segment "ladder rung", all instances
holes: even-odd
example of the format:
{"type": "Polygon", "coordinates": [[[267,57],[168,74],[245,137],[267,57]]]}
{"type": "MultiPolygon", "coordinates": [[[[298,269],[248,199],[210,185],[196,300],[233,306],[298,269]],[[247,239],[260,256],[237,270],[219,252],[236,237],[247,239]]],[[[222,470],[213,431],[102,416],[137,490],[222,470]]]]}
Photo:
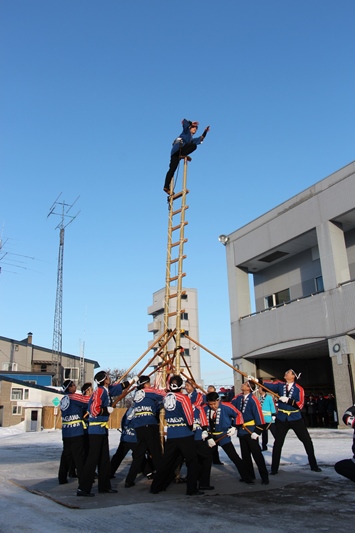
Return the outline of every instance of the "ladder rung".
{"type": "MultiPolygon", "coordinates": [[[[170,315],[168,315],[169,317],[176,316],[177,316],[177,311],[173,312],[168,314],[170,315]]],[[[185,311],[185,309],[181,309],[183,310],[180,310],[179,314],[184,313],[185,311]]]]}
{"type": "Polygon", "coordinates": [[[172,231],[174,231],[181,228],[182,226],[186,226],[188,223],[189,222],[185,221],[184,222],[178,225],[171,228],[172,231]]]}
{"type": "Polygon", "coordinates": [[[181,191],[177,193],[170,197],[173,200],[177,199],[183,196],[184,192],[187,194],[189,193],[189,190],[186,189],[185,191],[181,191]]]}
{"type": "Polygon", "coordinates": [[[187,238],[185,239],[181,240],[183,241],[178,241],[174,243],[173,243],[169,246],[174,247],[180,245],[181,242],[185,243],[189,241],[188,240],[187,238]]]}
{"type": "MultiPolygon", "coordinates": [[[[170,261],[170,265],[171,264],[178,262],[180,258],[178,258],[180,257],[176,258],[170,261]]],[[[187,256],[185,255],[183,255],[181,259],[183,260],[186,259],[187,256]]]]}
{"type": "Polygon", "coordinates": [[[173,211],[172,215],[174,216],[179,213],[184,209],[185,209],[185,210],[189,208],[189,206],[185,205],[187,206],[182,206],[182,207],[175,211],[173,211]]]}
{"type": "MultiPolygon", "coordinates": [[[[171,295],[170,293],[169,298],[175,298],[179,295],[176,293],[172,294],[171,295]]],[[[186,291],[182,291],[181,293],[181,297],[183,295],[186,295],[186,291]]]]}
{"type": "MultiPolygon", "coordinates": [[[[179,274],[178,276],[172,277],[171,277],[169,281],[171,282],[173,281],[177,281],[175,280],[179,279],[179,274]]],[[[181,277],[185,277],[186,275],[186,273],[182,273],[181,276],[181,277]]]]}

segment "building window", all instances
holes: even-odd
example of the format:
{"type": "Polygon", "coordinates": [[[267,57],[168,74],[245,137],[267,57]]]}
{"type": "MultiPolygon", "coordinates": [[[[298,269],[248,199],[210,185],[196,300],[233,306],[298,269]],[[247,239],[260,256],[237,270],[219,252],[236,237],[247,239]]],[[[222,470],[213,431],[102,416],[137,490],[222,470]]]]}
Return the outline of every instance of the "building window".
{"type": "Polygon", "coordinates": [[[15,415],[21,415],[22,413],[22,406],[15,405],[13,406],[12,407],[12,414],[15,415]]]}
{"type": "Polygon", "coordinates": [[[29,389],[24,389],[24,400],[28,400],[29,398],[29,389]]]}
{"type": "Polygon", "coordinates": [[[182,313],[181,314],[181,319],[184,320],[188,320],[188,313],[184,312],[182,313]]]}
{"type": "Polygon", "coordinates": [[[189,331],[187,330],[183,330],[183,334],[188,336],[189,335],[189,331]]]}
{"type": "Polygon", "coordinates": [[[11,400],[23,400],[23,389],[21,388],[12,388],[11,393],[11,400]]]}
{"type": "Polygon", "coordinates": [[[184,354],[185,356],[189,356],[190,354],[190,350],[187,348],[184,349],[184,354]]]}
{"type": "Polygon", "coordinates": [[[270,308],[290,301],[290,291],[289,289],[285,289],[285,290],[275,293],[266,297],[265,298],[265,309],[270,308]]]}
{"type": "Polygon", "coordinates": [[[40,371],[43,372],[47,372],[47,364],[41,364],[40,367],[40,371]]]}
{"type": "Polygon", "coordinates": [[[315,278],[315,283],[316,291],[319,292],[324,292],[324,290],[323,277],[321,276],[315,278]]]}
{"type": "Polygon", "coordinates": [[[74,381],[77,381],[79,378],[79,368],[66,367],[65,369],[64,367],[64,379],[70,379],[74,381]]]}
{"type": "Polygon", "coordinates": [[[186,294],[182,294],[181,297],[181,299],[186,300],[188,300],[188,295],[186,294]]]}

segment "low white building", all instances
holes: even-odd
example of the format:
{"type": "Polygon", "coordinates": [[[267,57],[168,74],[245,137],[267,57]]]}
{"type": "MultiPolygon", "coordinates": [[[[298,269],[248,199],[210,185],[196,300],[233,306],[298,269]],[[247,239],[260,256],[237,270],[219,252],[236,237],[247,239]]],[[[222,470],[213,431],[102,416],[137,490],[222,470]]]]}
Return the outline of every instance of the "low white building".
{"type": "Polygon", "coordinates": [[[33,384],[19,380],[11,376],[0,375],[0,427],[6,427],[16,425],[25,420],[26,431],[32,431],[40,430],[42,425],[42,409],[46,406],[57,406],[64,393],[58,388],[51,388],[33,384]]]}

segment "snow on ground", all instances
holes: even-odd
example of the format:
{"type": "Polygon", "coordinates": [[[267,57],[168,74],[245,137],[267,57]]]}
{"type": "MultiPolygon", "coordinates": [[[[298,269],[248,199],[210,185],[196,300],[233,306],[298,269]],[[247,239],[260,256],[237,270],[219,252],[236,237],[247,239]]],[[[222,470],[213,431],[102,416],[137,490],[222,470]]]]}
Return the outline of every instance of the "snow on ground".
{"type": "MultiPolygon", "coordinates": [[[[186,533],[231,532],[237,524],[242,525],[243,533],[270,533],[275,531],[275,523],[287,524],[284,529],[278,525],[278,533],[292,533],[298,531],[331,531],[335,526],[345,527],[348,519],[347,506],[349,501],[355,504],[355,485],[335,473],[333,466],[336,461],[351,457],[352,430],[310,429],[318,462],[324,471],[320,474],[311,473],[311,481],[293,483],[293,477],[296,473],[309,472],[306,456],[302,445],[291,430],[286,438],[280,466],[281,475],[271,481],[267,488],[257,492],[238,487],[237,479],[233,478],[233,488],[229,496],[213,495],[176,500],[167,492],[168,501],[160,502],[152,496],[151,503],[141,503],[137,492],[137,501],[132,505],[119,505],[98,509],[68,509],[42,497],[30,493],[11,483],[11,479],[56,479],[62,446],[60,430],[47,430],[25,433],[23,423],[9,428],[0,428],[0,533],[7,533],[11,531],[44,533],[95,532],[102,529],[128,533],[141,532],[143,526],[145,533],[164,533],[170,530],[172,519],[175,528],[186,533]],[[238,494],[232,494],[236,485],[239,490],[238,494]],[[303,499],[297,498],[296,495],[303,495],[303,499]]],[[[112,454],[119,443],[120,433],[116,430],[110,430],[110,448],[112,454]]],[[[213,468],[212,478],[227,476],[227,467],[213,468]]],[[[265,454],[266,463],[270,466],[273,439],[270,434],[269,450],[265,454]]],[[[228,459],[221,449],[220,457],[228,466],[228,459]]],[[[239,452],[238,439],[234,436],[233,440],[239,452]]],[[[120,482],[118,500],[121,490],[126,490],[120,482]]]]}

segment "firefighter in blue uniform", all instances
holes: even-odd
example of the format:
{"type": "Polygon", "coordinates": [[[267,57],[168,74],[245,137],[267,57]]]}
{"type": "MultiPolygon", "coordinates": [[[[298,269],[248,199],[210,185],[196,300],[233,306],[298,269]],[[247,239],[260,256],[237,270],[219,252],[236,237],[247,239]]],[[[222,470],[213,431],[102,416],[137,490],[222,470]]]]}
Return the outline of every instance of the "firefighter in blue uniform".
{"type": "Polygon", "coordinates": [[[204,401],[204,397],[202,393],[196,390],[195,385],[195,383],[191,380],[187,380],[185,383],[185,389],[192,404],[192,405],[196,405],[200,406],[203,405],[204,401]]]}
{"type": "Polygon", "coordinates": [[[180,157],[186,156],[196,150],[197,146],[203,142],[209,130],[209,126],[205,129],[201,136],[194,138],[193,136],[197,131],[199,123],[195,121],[194,122],[184,119],[182,121],[183,130],[179,137],[174,140],[171,151],[170,165],[166,176],[163,190],[168,194],[170,194],[170,183],[178,166],[180,157]]]}
{"type": "Polygon", "coordinates": [[[169,382],[170,392],[165,396],[164,400],[165,418],[167,426],[167,437],[163,459],[160,467],[154,476],[150,491],[151,493],[155,494],[167,488],[171,481],[177,460],[181,457],[185,460],[187,471],[187,482],[186,495],[195,495],[204,494],[197,489],[198,462],[193,430],[194,416],[191,402],[187,395],[182,394],[183,380],[179,375],[173,375],[169,382]]]}
{"type": "Polygon", "coordinates": [[[111,488],[110,477],[110,461],[108,435],[108,422],[110,414],[113,410],[112,403],[112,397],[121,395],[124,389],[131,385],[128,381],[111,384],[110,376],[104,371],[100,371],[94,377],[97,387],[91,397],[88,405],[89,415],[89,452],[82,477],[79,478],[80,488],[77,492],[77,496],[95,496],[91,491],[95,474],[96,465],[98,465],[98,489],[99,493],[114,493],[118,491],[111,488]]]}
{"type": "Polygon", "coordinates": [[[120,442],[116,451],[114,455],[112,456],[110,464],[110,477],[111,479],[115,477],[115,473],[125,457],[128,453],[130,451],[134,452],[136,448],[137,444],[137,440],[136,433],[132,425],[133,423],[134,411],[133,407],[130,407],[123,416],[121,422],[121,435],[120,442]]]}
{"type": "Polygon", "coordinates": [[[229,458],[235,465],[240,475],[242,480],[249,484],[253,483],[252,479],[248,474],[246,467],[243,461],[238,455],[230,438],[236,433],[236,427],[243,423],[243,418],[240,412],[231,403],[225,402],[221,402],[217,392],[211,392],[206,395],[206,400],[208,405],[204,407],[209,424],[209,431],[210,437],[208,443],[210,447],[221,446],[229,458]]]}
{"type": "Polygon", "coordinates": [[[338,462],[334,465],[334,468],[337,473],[355,482],[355,404],[347,409],[342,418],[344,423],[349,427],[354,429],[352,449],[353,457],[350,459],[345,459],[338,462]]]}
{"type": "Polygon", "coordinates": [[[309,463],[312,471],[321,472],[321,470],[318,466],[312,441],[301,414],[301,410],[304,404],[304,390],[296,381],[301,376],[292,369],[288,369],[284,375],[285,382],[278,381],[274,382],[264,381],[265,386],[271,391],[279,395],[278,404],[278,409],[275,424],[275,439],[272,456],[271,474],[275,476],[278,472],[283,444],[289,429],[293,429],[297,437],[303,444],[308,457],[309,463]]]}
{"type": "Polygon", "coordinates": [[[154,471],[159,468],[162,458],[162,451],[159,432],[159,415],[165,393],[164,391],[151,387],[150,376],[141,375],[137,383],[137,389],[134,398],[133,409],[134,407],[134,416],[132,426],[135,430],[137,438],[137,446],[133,453],[133,460],[125,481],[125,488],[129,488],[135,485],[135,481],[136,477],[141,470],[146,453],[148,453],[152,460],[154,471]]]}
{"type": "Polygon", "coordinates": [[[62,390],[66,393],[61,400],[60,407],[62,414],[62,429],[63,451],[61,457],[58,475],[59,484],[64,484],[68,482],[67,475],[70,468],[74,468],[79,479],[83,472],[84,464],[84,426],[83,417],[87,409],[89,398],[76,393],[76,385],[73,381],[69,379],[63,382],[62,390]]]}
{"type": "Polygon", "coordinates": [[[262,484],[266,485],[269,484],[268,472],[258,439],[265,427],[265,424],[260,403],[258,399],[253,394],[256,390],[256,382],[249,380],[242,384],[241,389],[242,393],[233,398],[232,403],[242,414],[244,422],[238,429],[238,436],[240,444],[241,454],[250,478],[255,479],[254,469],[252,459],[253,458],[258,468],[262,480],[262,484]]]}

